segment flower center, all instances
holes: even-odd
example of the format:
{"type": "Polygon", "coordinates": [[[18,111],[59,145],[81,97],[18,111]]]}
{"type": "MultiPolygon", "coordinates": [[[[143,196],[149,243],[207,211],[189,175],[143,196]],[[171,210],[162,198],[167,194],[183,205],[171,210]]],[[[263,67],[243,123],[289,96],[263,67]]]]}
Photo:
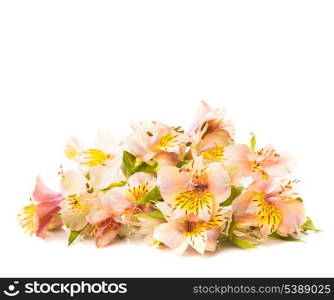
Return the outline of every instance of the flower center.
{"type": "Polygon", "coordinates": [[[257,173],[261,176],[263,180],[267,180],[269,179],[269,175],[262,169],[262,163],[257,161],[253,161],[251,167],[251,171],[255,173],[257,173]]]}
{"type": "Polygon", "coordinates": [[[202,193],[207,189],[207,185],[203,184],[197,184],[194,188],[195,192],[198,193],[202,193]]]}
{"type": "Polygon", "coordinates": [[[73,212],[86,212],[90,209],[91,205],[88,202],[83,195],[71,195],[66,198],[66,204],[69,209],[73,212]]]}

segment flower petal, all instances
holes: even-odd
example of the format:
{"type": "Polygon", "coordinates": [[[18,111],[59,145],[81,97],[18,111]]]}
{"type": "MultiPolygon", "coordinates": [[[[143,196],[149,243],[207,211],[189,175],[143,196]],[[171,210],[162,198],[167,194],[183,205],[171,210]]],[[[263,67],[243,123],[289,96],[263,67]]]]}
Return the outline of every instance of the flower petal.
{"type": "Polygon", "coordinates": [[[207,240],[206,249],[204,250],[211,251],[215,251],[217,246],[217,241],[219,234],[221,230],[220,228],[215,228],[207,231],[207,240]]]}
{"type": "Polygon", "coordinates": [[[225,165],[231,168],[236,167],[238,167],[243,176],[251,176],[252,174],[251,169],[251,165],[254,160],[255,162],[255,157],[248,146],[246,145],[239,144],[235,144],[235,145],[228,146],[225,150],[224,154],[224,158],[226,159],[225,165]]]}
{"type": "Polygon", "coordinates": [[[36,183],[35,188],[32,195],[34,199],[38,202],[42,202],[47,201],[57,200],[60,202],[63,198],[62,194],[57,192],[55,192],[50,189],[45,185],[40,176],[38,176],[36,180],[36,183]]]}
{"type": "Polygon", "coordinates": [[[104,208],[108,211],[112,211],[118,213],[122,213],[127,208],[131,207],[133,204],[128,199],[125,194],[126,190],[125,191],[126,187],[116,187],[109,190],[105,193],[101,194],[101,201],[104,208]]]}
{"type": "Polygon", "coordinates": [[[231,192],[231,188],[229,182],[230,182],[230,178],[227,172],[222,166],[221,164],[217,163],[213,163],[205,171],[207,175],[208,184],[208,188],[210,192],[211,192],[218,204],[222,203],[224,201],[229,197],[231,192]]]}
{"type": "Polygon", "coordinates": [[[175,199],[176,195],[189,189],[189,184],[190,180],[188,175],[184,172],[180,172],[179,168],[171,166],[164,166],[158,171],[157,180],[157,185],[159,186],[161,195],[163,196],[164,200],[171,203],[175,199]]]}
{"type": "Polygon", "coordinates": [[[283,233],[286,234],[290,234],[294,232],[299,227],[303,225],[306,221],[306,217],[303,203],[296,199],[291,199],[291,200],[276,202],[275,201],[275,205],[281,210],[282,216],[282,220],[278,228],[278,231],[283,233]]]}
{"type": "Polygon", "coordinates": [[[98,232],[95,238],[95,242],[96,246],[100,248],[105,247],[111,244],[111,243],[117,235],[119,232],[120,228],[116,228],[116,230],[114,226],[109,226],[98,232]]]}
{"type": "Polygon", "coordinates": [[[204,230],[195,235],[187,235],[186,240],[187,238],[188,243],[198,252],[203,255],[205,251],[207,245],[208,235],[206,230],[204,230]]]}
{"type": "Polygon", "coordinates": [[[130,187],[135,187],[140,185],[144,183],[148,183],[148,187],[150,191],[155,185],[156,183],[156,178],[151,174],[150,174],[143,172],[137,172],[130,177],[127,182],[130,187]]]}
{"type": "Polygon", "coordinates": [[[75,170],[70,170],[66,172],[62,175],[61,182],[61,188],[62,194],[66,196],[71,195],[78,194],[86,192],[87,188],[86,187],[87,180],[86,178],[81,171],[75,170]]]}
{"type": "Polygon", "coordinates": [[[182,243],[184,241],[184,237],[182,233],[174,226],[170,223],[164,223],[157,226],[154,231],[153,236],[156,240],[158,240],[163,243],[167,246],[172,249],[178,248],[182,243]]]}
{"type": "Polygon", "coordinates": [[[90,224],[95,225],[103,221],[107,220],[111,216],[110,212],[107,211],[103,209],[98,209],[100,210],[97,210],[87,216],[87,220],[90,224]]]}

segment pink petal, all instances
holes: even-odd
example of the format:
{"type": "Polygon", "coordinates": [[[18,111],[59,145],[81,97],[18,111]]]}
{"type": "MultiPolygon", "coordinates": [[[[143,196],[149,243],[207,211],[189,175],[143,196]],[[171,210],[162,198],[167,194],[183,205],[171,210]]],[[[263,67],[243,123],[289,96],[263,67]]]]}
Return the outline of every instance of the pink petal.
{"type": "Polygon", "coordinates": [[[198,143],[197,148],[198,152],[200,153],[204,151],[206,151],[213,147],[217,145],[220,146],[226,146],[230,144],[231,140],[229,133],[223,130],[221,131],[215,131],[211,133],[206,134],[204,138],[198,143]]]}
{"type": "Polygon", "coordinates": [[[293,233],[296,229],[304,224],[306,220],[306,217],[303,203],[298,200],[294,199],[293,200],[285,201],[279,201],[281,202],[276,201],[275,204],[281,211],[282,213],[282,220],[280,226],[278,227],[278,231],[287,234],[293,233]]]}
{"type": "Polygon", "coordinates": [[[226,160],[226,165],[230,167],[238,167],[240,171],[241,171],[243,176],[249,176],[252,174],[251,169],[251,164],[254,160],[255,162],[255,157],[248,146],[246,145],[235,144],[227,147],[224,153],[224,156],[226,160]]]}
{"type": "MultiPolygon", "coordinates": [[[[51,221],[54,215],[58,213],[59,212],[61,208],[58,206],[56,207],[55,207],[50,211],[47,212],[49,213],[42,215],[43,216],[38,219],[38,228],[36,234],[38,237],[43,238],[44,238],[49,224],[51,221]]],[[[37,214],[38,216],[40,212],[38,210],[41,205],[39,205],[36,210],[37,214]]]]}
{"type": "Polygon", "coordinates": [[[50,201],[55,200],[59,201],[59,202],[63,200],[63,197],[61,193],[58,193],[51,190],[47,187],[45,185],[42,180],[40,176],[38,176],[36,180],[36,183],[35,188],[32,195],[34,199],[38,202],[50,201]]]}
{"type": "Polygon", "coordinates": [[[155,155],[153,159],[161,166],[174,166],[178,164],[180,160],[179,159],[177,154],[176,153],[166,152],[162,152],[156,155],[155,155]]]}
{"type": "Polygon", "coordinates": [[[184,237],[182,233],[174,226],[170,223],[165,223],[157,226],[154,231],[153,236],[156,240],[158,240],[163,243],[167,246],[172,249],[174,249],[180,246],[184,240],[184,237]]]}
{"type": "Polygon", "coordinates": [[[105,228],[97,233],[95,239],[95,243],[98,248],[109,246],[113,240],[117,235],[119,232],[120,228],[115,229],[115,227],[113,226],[109,226],[105,228]]]}
{"type": "Polygon", "coordinates": [[[111,213],[103,209],[101,209],[94,212],[88,216],[87,215],[87,220],[90,224],[95,225],[110,218],[111,214],[111,213]]]}
{"type": "Polygon", "coordinates": [[[230,182],[230,178],[227,172],[222,166],[221,164],[217,163],[213,163],[205,171],[207,175],[208,184],[208,188],[209,190],[213,195],[218,204],[224,201],[229,197],[231,192],[231,188],[229,182],[230,182]]]}
{"type": "Polygon", "coordinates": [[[218,237],[221,230],[218,228],[214,228],[216,229],[211,229],[207,231],[207,241],[206,250],[209,251],[214,251],[216,250],[217,242],[218,237]]]}
{"type": "Polygon", "coordinates": [[[188,131],[187,134],[191,134],[192,133],[206,120],[205,118],[206,116],[211,110],[210,106],[204,101],[201,101],[201,105],[196,114],[195,118],[188,131]]]}
{"type": "Polygon", "coordinates": [[[149,183],[149,189],[153,188],[154,187],[156,182],[156,178],[152,175],[144,172],[137,172],[130,177],[127,182],[131,187],[135,187],[140,185],[144,183],[149,183]]]}
{"type": "Polygon", "coordinates": [[[111,189],[104,194],[101,195],[101,198],[102,204],[105,210],[120,213],[124,212],[125,209],[131,207],[133,204],[126,197],[126,187],[116,187],[111,189]]]}
{"type": "Polygon", "coordinates": [[[189,189],[190,189],[189,183],[190,181],[189,176],[184,172],[180,172],[179,168],[171,166],[164,166],[158,171],[157,180],[157,184],[160,189],[160,192],[165,201],[171,202],[175,199],[176,195],[189,189]]]}
{"type": "Polygon", "coordinates": [[[282,154],[276,162],[267,164],[264,167],[266,172],[271,176],[278,177],[282,177],[288,174],[295,165],[295,161],[292,157],[287,154],[282,154]]]}
{"type": "Polygon", "coordinates": [[[243,193],[235,199],[234,200],[232,203],[232,207],[233,211],[236,215],[242,215],[246,213],[254,213],[248,211],[249,206],[250,206],[253,199],[256,194],[254,191],[250,190],[247,191],[243,193]]]}

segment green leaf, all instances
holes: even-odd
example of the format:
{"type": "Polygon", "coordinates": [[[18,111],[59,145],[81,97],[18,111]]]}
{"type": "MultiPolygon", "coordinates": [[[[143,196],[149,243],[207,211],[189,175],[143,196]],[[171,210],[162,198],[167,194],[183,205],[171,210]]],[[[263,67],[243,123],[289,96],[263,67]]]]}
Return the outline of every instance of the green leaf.
{"type": "Polygon", "coordinates": [[[68,246],[70,246],[80,234],[83,230],[83,229],[79,231],[71,231],[68,239],[68,246]]]}
{"type": "Polygon", "coordinates": [[[243,187],[241,186],[239,187],[231,186],[231,193],[228,199],[224,201],[224,202],[219,205],[224,206],[228,206],[232,204],[233,200],[241,194],[243,190],[243,187]]]}
{"type": "Polygon", "coordinates": [[[234,236],[230,237],[230,242],[232,243],[236,246],[240,248],[245,249],[256,248],[256,245],[253,244],[241,239],[234,236]]]}
{"type": "Polygon", "coordinates": [[[162,197],[160,193],[159,188],[156,186],[148,192],[144,197],[136,202],[136,203],[140,204],[142,203],[146,203],[154,200],[158,200],[162,199],[162,197]]]}
{"type": "Polygon", "coordinates": [[[156,210],[152,211],[153,212],[147,214],[143,213],[140,213],[136,214],[136,217],[147,217],[147,216],[161,219],[165,219],[165,218],[161,211],[157,210],[156,210]]]}
{"type": "Polygon", "coordinates": [[[130,153],[124,150],[123,152],[123,156],[121,170],[122,168],[123,173],[127,178],[132,175],[136,160],[136,157],[130,153]]]}
{"type": "Polygon", "coordinates": [[[302,198],[300,197],[298,197],[295,199],[303,203],[304,202],[302,198]]]}
{"type": "Polygon", "coordinates": [[[304,242],[303,240],[295,238],[290,235],[286,236],[279,235],[279,234],[275,232],[271,234],[270,233],[269,237],[276,239],[287,241],[304,242]]]}
{"type": "Polygon", "coordinates": [[[149,162],[143,162],[130,153],[126,151],[123,151],[123,158],[121,168],[123,172],[127,179],[128,178],[133,174],[137,172],[156,173],[156,169],[158,165],[157,162],[153,161],[153,160],[149,162]]]}
{"type": "Polygon", "coordinates": [[[126,181],[120,181],[118,182],[114,182],[110,184],[110,185],[103,189],[100,190],[103,192],[105,192],[115,187],[121,187],[125,185],[126,183],[126,181]]]}
{"type": "Polygon", "coordinates": [[[153,161],[149,163],[143,162],[142,162],[132,170],[132,174],[136,173],[137,172],[154,173],[156,173],[156,168],[158,164],[154,161],[153,161]]]}
{"type": "Polygon", "coordinates": [[[250,143],[251,149],[254,153],[255,152],[256,146],[256,138],[254,134],[252,132],[251,134],[251,138],[250,143]]]}
{"type": "Polygon", "coordinates": [[[302,229],[306,231],[311,230],[309,231],[321,232],[321,230],[317,229],[312,221],[308,216],[307,219],[305,223],[301,226],[301,230],[302,229]]]}
{"type": "Polygon", "coordinates": [[[166,219],[165,218],[163,214],[160,210],[156,210],[152,211],[150,214],[149,212],[149,216],[162,219],[166,219]]]}

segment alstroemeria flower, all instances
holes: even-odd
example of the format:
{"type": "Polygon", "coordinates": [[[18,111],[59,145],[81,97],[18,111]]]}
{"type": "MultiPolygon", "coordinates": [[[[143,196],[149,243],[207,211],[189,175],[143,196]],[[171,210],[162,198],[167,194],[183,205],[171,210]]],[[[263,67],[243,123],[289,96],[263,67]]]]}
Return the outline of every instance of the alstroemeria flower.
{"type": "Polygon", "coordinates": [[[261,182],[255,182],[248,187],[247,190],[233,201],[232,206],[234,212],[237,218],[245,216],[254,215],[256,216],[260,230],[263,235],[267,235],[277,231],[286,235],[295,232],[297,228],[303,225],[306,220],[303,203],[298,199],[298,195],[293,191],[293,181],[285,181],[274,184],[273,180],[261,182]]]}
{"type": "Polygon", "coordinates": [[[224,111],[220,109],[211,109],[207,102],[201,101],[201,106],[198,111],[194,121],[187,133],[191,138],[194,145],[193,149],[196,151],[197,155],[202,154],[204,158],[210,161],[222,161],[223,159],[225,148],[233,142],[234,132],[234,127],[231,122],[225,120],[224,111]]]}
{"type": "Polygon", "coordinates": [[[188,142],[189,141],[179,128],[174,128],[159,122],[154,121],[149,123],[133,123],[132,126],[133,132],[124,142],[124,149],[131,153],[140,159],[146,162],[159,157],[160,158],[162,153],[168,154],[169,158],[164,157],[164,162],[171,163],[178,159],[181,153],[180,145],[188,142]]]}
{"type": "Polygon", "coordinates": [[[87,217],[99,204],[99,191],[95,188],[93,180],[89,179],[79,170],[70,170],[62,174],[61,185],[62,193],[65,198],[60,204],[62,208],[60,212],[62,220],[67,227],[74,231],[79,231],[85,228],[86,225],[88,224],[87,217]]]}
{"type": "Polygon", "coordinates": [[[156,227],[153,234],[153,238],[161,242],[171,249],[177,254],[181,255],[187,249],[189,245],[201,254],[204,254],[205,250],[210,251],[215,251],[218,236],[222,228],[227,221],[229,217],[223,215],[226,214],[221,209],[217,210],[216,214],[207,221],[202,221],[199,219],[187,216],[178,220],[171,219],[172,211],[172,207],[166,203],[162,203],[157,205],[163,213],[168,221],[167,223],[162,223],[156,227]]]}
{"type": "Polygon", "coordinates": [[[115,187],[105,191],[100,191],[101,207],[90,214],[87,217],[88,222],[97,228],[95,239],[97,247],[104,247],[110,244],[120,231],[123,224],[127,224],[131,218],[135,215],[136,212],[141,211],[141,205],[136,203],[138,201],[142,199],[155,185],[155,177],[149,174],[141,172],[139,172],[129,177],[127,184],[122,187],[115,187]]]}
{"type": "Polygon", "coordinates": [[[116,216],[110,209],[105,207],[96,211],[87,217],[88,222],[94,227],[95,237],[95,242],[96,246],[100,248],[108,246],[113,241],[120,231],[123,225],[123,224],[118,221],[116,216]]]}
{"type": "Polygon", "coordinates": [[[65,148],[65,155],[67,158],[78,162],[81,169],[95,178],[97,188],[104,189],[111,183],[121,179],[123,175],[120,169],[122,156],[121,155],[121,148],[115,144],[110,135],[104,132],[98,131],[96,141],[92,147],[85,147],[76,139],[72,137],[65,148]]]}
{"type": "Polygon", "coordinates": [[[124,186],[120,187],[115,187],[109,190],[102,195],[102,200],[104,204],[109,206],[113,211],[120,213],[124,211],[125,209],[136,206],[138,201],[143,199],[143,198],[156,184],[156,178],[152,175],[147,173],[141,172],[137,172],[128,178],[127,182],[124,186]]]}
{"type": "Polygon", "coordinates": [[[59,221],[56,215],[61,209],[59,205],[64,198],[62,194],[51,190],[44,184],[40,177],[37,177],[34,191],[32,195],[33,204],[24,207],[20,212],[18,216],[21,226],[31,235],[36,234],[39,238],[44,238],[50,224],[52,224],[52,230],[56,227],[61,227],[62,225],[59,221]]]}
{"type": "Polygon", "coordinates": [[[218,208],[219,204],[229,197],[231,189],[229,183],[230,179],[228,174],[221,164],[217,163],[213,163],[205,167],[201,162],[201,158],[197,158],[190,167],[180,169],[172,166],[164,166],[158,171],[157,180],[157,184],[160,189],[160,192],[164,200],[172,205],[176,216],[183,214],[193,214],[204,221],[209,221],[211,217],[215,214],[218,208]]]}
{"type": "Polygon", "coordinates": [[[255,179],[267,180],[271,177],[279,177],[287,175],[290,171],[290,168],[293,167],[294,161],[286,154],[279,155],[272,146],[269,146],[253,152],[249,146],[241,144],[236,144],[228,147],[225,152],[225,165],[233,168],[237,167],[237,170],[241,175],[246,177],[251,176],[255,179]]]}

